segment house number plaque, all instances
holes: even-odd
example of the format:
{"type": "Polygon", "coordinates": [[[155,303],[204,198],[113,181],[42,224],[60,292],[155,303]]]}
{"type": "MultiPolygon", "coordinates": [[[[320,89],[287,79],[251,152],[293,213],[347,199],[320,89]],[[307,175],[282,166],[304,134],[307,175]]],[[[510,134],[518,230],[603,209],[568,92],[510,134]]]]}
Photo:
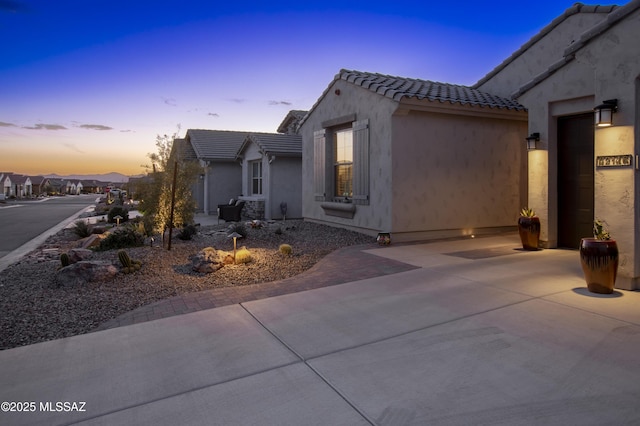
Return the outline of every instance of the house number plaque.
{"type": "Polygon", "coordinates": [[[632,155],[615,155],[613,156],[598,156],[596,159],[596,167],[631,167],[633,162],[632,155]]]}

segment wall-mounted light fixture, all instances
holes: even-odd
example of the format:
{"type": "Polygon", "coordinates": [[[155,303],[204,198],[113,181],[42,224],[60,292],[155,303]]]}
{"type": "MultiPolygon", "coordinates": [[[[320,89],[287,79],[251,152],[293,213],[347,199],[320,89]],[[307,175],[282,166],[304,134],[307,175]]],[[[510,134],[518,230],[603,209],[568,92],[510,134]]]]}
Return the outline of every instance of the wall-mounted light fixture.
{"type": "Polygon", "coordinates": [[[536,148],[536,144],[540,139],[540,133],[536,132],[535,133],[531,133],[530,136],[526,137],[527,147],[528,150],[535,150],[536,148]]]}
{"type": "Polygon", "coordinates": [[[594,108],[595,120],[595,125],[598,127],[602,127],[611,126],[613,123],[612,116],[613,118],[613,113],[617,112],[617,99],[613,99],[609,100],[605,100],[602,104],[597,106],[594,108]]]}

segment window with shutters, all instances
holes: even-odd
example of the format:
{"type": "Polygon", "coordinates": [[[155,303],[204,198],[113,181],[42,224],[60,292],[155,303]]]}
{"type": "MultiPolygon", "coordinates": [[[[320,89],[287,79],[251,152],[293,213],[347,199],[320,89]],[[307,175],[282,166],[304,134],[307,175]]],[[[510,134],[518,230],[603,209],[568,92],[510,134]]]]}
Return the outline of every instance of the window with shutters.
{"type": "Polygon", "coordinates": [[[353,197],[352,183],[353,185],[353,133],[351,128],[334,132],[333,150],[334,172],[333,170],[334,182],[334,196],[338,197],[349,198],[353,197]]]}
{"type": "Polygon", "coordinates": [[[254,161],[250,163],[251,177],[250,175],[251,185],[251,195],[261,195],[263,192],[262,185],[263,181],[262,176],[262,160],[257,160],[259,161],[254,161]]]}
{"type": "Polygon", "coordinates": [[[316,201],[324,201],[345,202],[363,205],[369,205],[369,132],[368,119],[357,121],[353,120],[346,126],[342,123],[331,128],[322,129],[314,132],[314,196],[316,201]]]}

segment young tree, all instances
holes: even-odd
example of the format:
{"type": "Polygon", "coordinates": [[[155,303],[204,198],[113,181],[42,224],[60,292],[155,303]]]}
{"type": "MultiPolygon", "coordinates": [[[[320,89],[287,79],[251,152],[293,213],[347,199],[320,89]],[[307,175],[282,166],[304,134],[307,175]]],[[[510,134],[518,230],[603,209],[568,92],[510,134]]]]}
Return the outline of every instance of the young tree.
{"type": "Polygon", "coordinates": [[[149,179],[141,189],[143,195],[140,205],[140,209],[144,214],[148,224],[152,226],[154,232],[163,232],[170,225],[171,198],[174,174],[177,166],[173,225],[183,225],[192,223],[195,209],[195,201],[192,195],[191,186],[196,180],[200,171],[200,167],[196,161],[184,159],[184,140],[178,138],[178,131],[172,135],[157,136],[156,141],[157,152],[148,154],[152,164],[146,168],[153,170],[148,174],[149,179]]]}

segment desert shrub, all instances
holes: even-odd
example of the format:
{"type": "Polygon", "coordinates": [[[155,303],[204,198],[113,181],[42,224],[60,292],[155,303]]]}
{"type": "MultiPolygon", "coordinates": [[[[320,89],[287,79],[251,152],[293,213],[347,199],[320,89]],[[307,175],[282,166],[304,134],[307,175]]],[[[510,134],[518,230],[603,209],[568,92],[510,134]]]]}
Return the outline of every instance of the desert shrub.
{"type": "Polygon", "coordinates": [[[115,218],[117,216],[121,216],[122,218],[120,221],[121,223],[129,220],[128,213],[129,213],[128,209],[125,208],[120,206],[113,206],[109,211],[107,215],[107,218],[109,223],[115,223],[117,222],[115,218]]]}
{"type": "Polygon", "coordinates": [[[73,228],[73,232],[80,238],[85,238],[91,235],[92,231],[87,223],[83,220],[77,220],[74,224],[73,228]]]}
{"type": "Polygon", "coordinates": [[[182,228],[178,234],[177,237],[182,240],[191,240],[193,236],[197,234],[197,228],[194,224],[190,224],[182,227],[182,228]]]}
{"type": "Polygon", "coordinates": [[[130,227],[120,227],[111,233],[105,238],[100,243],[96,250],[101,251],[141,246],[144,244],[144,235],[130,227]]]}
{"type": "Polygon", "coordinates": [[[279,252],[284,255],[291,255],[292,253],[292,247],[288,244],[281,244],[279,247],[279,252]]]}
{"type": "Polygon", "coordinates": [[[248,237],[247,236],[247,230],[244,224],[240,223],[233,223],[229,228],[229,230],[230,234],[235,232],[239,234],[244,238],[248,237]]]}
{"type": "Polygon", "coordinates": [[[282,235],[283,233],[282,228],[278,226],[275,230],[274,233],[277,235],[282,235]]]}
{"type": "Polygon", "coordinates": [[[250,262],[252,259],[251,252],[250,254],[249,250],[244,247],[243,247],[237,251],[235,256],[235,260],[236,264],[242,264],[250,262]]]}

